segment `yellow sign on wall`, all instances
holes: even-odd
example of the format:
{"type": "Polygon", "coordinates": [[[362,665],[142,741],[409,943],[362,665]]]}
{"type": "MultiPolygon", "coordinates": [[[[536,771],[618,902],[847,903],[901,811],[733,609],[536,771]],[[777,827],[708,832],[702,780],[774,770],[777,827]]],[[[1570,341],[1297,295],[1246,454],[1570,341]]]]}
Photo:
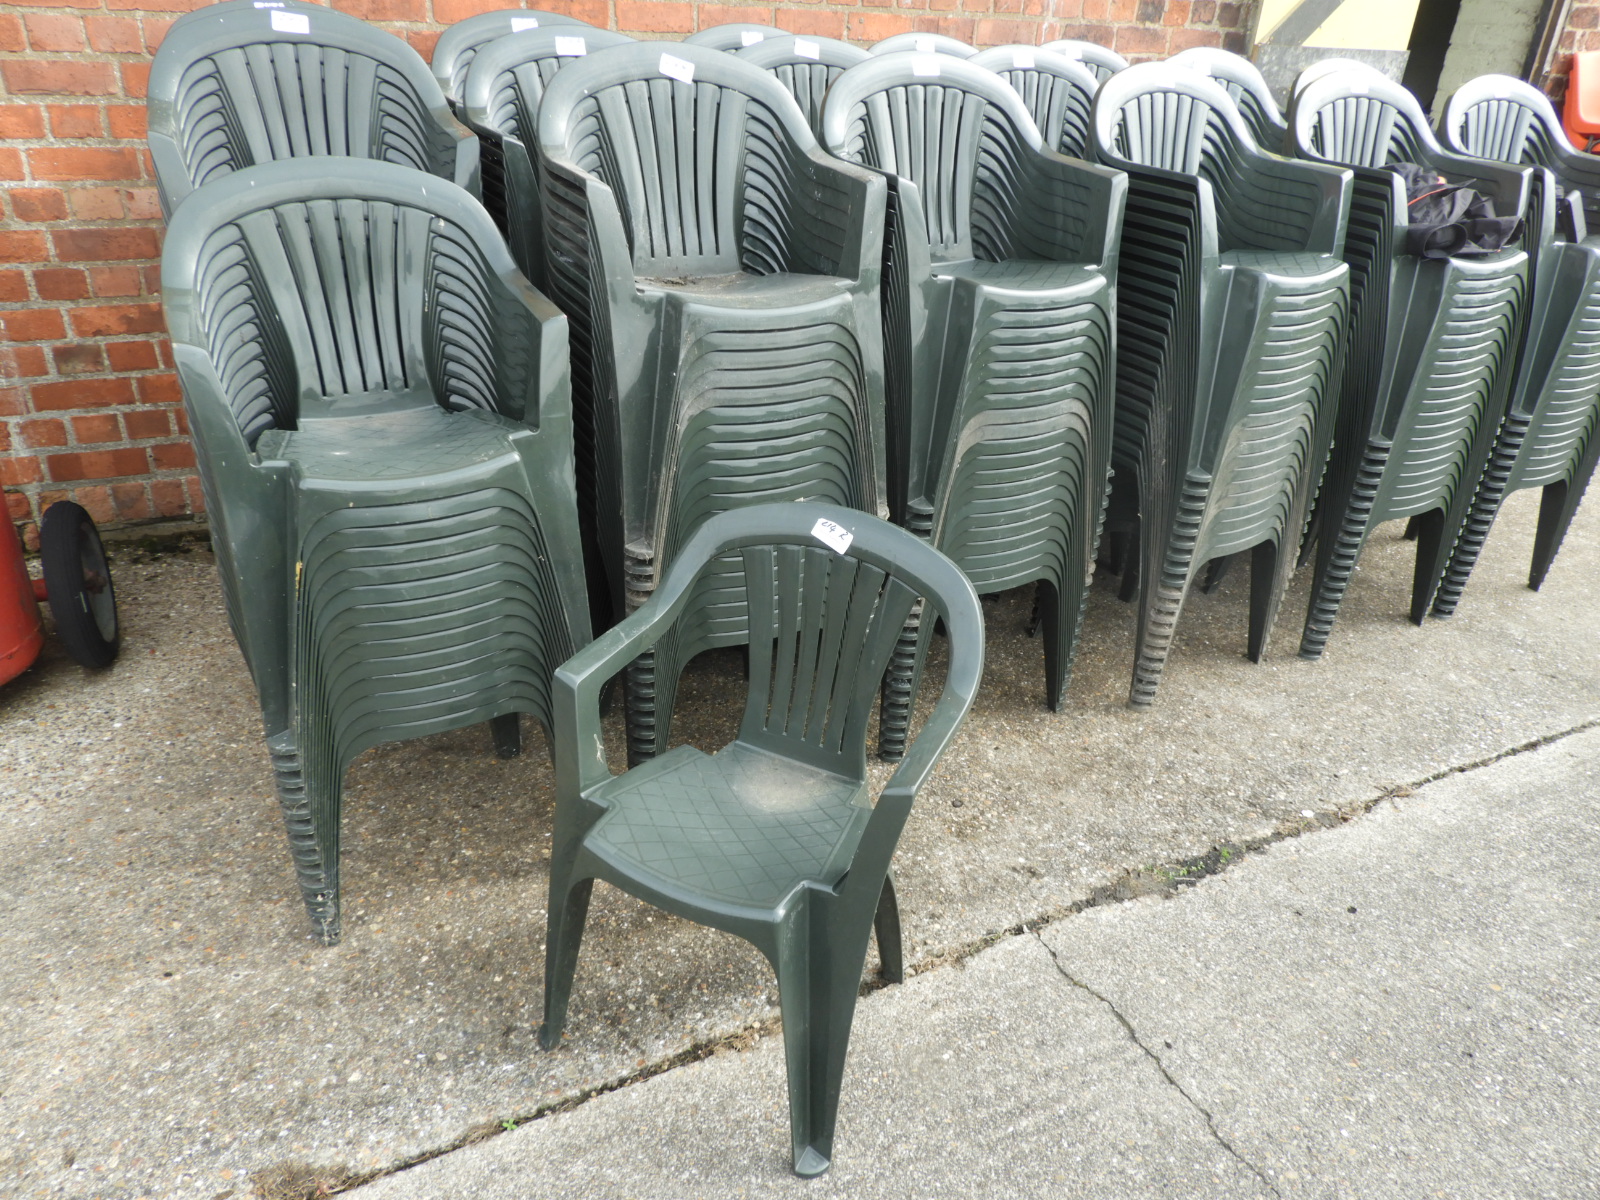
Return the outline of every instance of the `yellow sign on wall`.
{"type": "Polygon", "coordinates": [[[1322,48],[1403,51],[1407,50],[1419,0],[1261,0],[1257,14],[1255,41],[1257,45],[1268,43],[1277,46],[1312,46],[1322,48]]]}

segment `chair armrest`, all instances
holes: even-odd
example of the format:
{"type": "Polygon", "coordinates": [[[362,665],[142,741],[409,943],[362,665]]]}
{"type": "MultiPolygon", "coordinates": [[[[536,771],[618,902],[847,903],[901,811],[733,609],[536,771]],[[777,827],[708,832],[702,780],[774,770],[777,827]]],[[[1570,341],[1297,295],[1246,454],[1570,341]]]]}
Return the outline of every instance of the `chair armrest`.
{"type": "Polygon", "coordinates": [[[1048,149],[1027,157],[1037,186],[1024,188],[1015,213],[1013,234],[1016,242],[1050,261],[1077,262],[1113,270],[1119,247],[1128,188],[1128,175],[1121,170],[1070,158],[1048,149]]]}
{"type": "Polygon", "coordinates": [[[796,191],[805,193],[791,196],[799,211],[794,242],[789,249],[794,264],[819,273],[862,281],[876,277],[881,268],[881,253],[885,228],[886,182],[878,173],[823,153],[819,148],[811,147],[796,154],[796,191]]]}
{"type": "Polygon", "coordinates": [[[481,166],[481,146],[476,134],[456,119],[448,106],[433,110],[432,115],[446,135],[454,140],[453,181],[471,194],[475,199],[482,200],[481,166]]]}
{"type": "Polygon", "coordinates": [[[1452,181],[1470,183],[1494,201],[1497,216],[1525,217],[1531,183],[1532,168],[1510,166],[1441,150],[1429,155],[1427,164],[1452,181]]]}
{"type": "Polygon", "coordinates": [[[1291,226],[1296,211],[1268,199],[1286,195],[1298,201],[1303,218],[1298,227],[1300,244],[1292,248],[1333,255],[1342,255],[1347,227],[1350,197],[1354,176],[1349,168],[1330,164],[1290,159],[1251,147],[1242,147],[1237,163],[1244,196],[1271,209],[1277,226],[1291,226]]]}

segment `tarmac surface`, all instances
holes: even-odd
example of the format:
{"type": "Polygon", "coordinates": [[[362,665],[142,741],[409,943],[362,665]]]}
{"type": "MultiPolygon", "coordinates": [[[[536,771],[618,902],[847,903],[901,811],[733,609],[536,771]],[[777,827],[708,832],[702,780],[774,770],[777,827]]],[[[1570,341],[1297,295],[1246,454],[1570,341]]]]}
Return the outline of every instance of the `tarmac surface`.
{"type": "MultiPolygon", "coordinates": [[[[976,710],[921,799],[896,857],[911,980],[867,995],[857,1015],[833,1171],[810,1185],[791,1177],[771,972],[749,948],[598,888],[563,1049],[536,1049],[552,778],[538,732],[515,762],[496,761],[485,728],[370,751],[350,769],[345,806],[346,936],[334,949],[312,943],[289,863],[252,692],[225,620],[210,554],[123,547],[114,563],[126,634],[122,660],[103,675],[85,674],[55,651],[0,693],[0,904],[0,1197],[312,1196],[354,1186],[361,1196],[901,1195],[1580,1196],[1600,1193],[1595,1037],[1600,904],[1584,883],[1595,856],[1600,693],[1600,515],[1581,511],[1541,593],[1524,587],[1537,494],[1508,502],[1455,618],[1407,624],[1412,548],[1390,524],[1369,545],[1322,663],[1294,657],[1309,573],[1295,579],[1266,663],[1244,660],[1248,572],[1189,600],[1155,709],[1127,710],[1134,616],[1098,579],[1065,711],[1044,711],[1040,644],[1023,635],[1031,598],[1019,591],[988,605],[990,660],[976,710]]],[[[728,738],[742,684],[735,656],[692,665],[673,736],[710,747],[728,738]]]]}

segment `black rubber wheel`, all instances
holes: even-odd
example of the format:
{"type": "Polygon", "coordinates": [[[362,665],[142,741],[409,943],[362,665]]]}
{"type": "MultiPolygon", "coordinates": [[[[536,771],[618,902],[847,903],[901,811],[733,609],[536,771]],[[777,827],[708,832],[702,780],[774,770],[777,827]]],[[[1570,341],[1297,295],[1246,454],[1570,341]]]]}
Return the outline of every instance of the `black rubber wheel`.
{"type": "Polygon", "coordinates": [[[40,524],[40,550],[45,585],[57,633],[72,658],[82,666],[95,669],[107,667],[117,656],[120,638],[114,590],[101,541],[89,513],[75,503],[60,500],[46,511],[40,524]]]}

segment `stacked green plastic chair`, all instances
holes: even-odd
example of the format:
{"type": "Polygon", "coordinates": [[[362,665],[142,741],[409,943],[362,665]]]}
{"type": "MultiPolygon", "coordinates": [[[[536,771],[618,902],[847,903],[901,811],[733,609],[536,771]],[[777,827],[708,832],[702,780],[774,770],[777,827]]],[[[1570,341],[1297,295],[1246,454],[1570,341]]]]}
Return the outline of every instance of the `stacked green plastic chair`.
{"type": "Polygon", "coordinates": [[[786,35],[767,39],[737,52],[741,59],[770,72],[795,98],[813,131],[819,131],[823,98],[828,88],[843,71],[867,59],[867,52],[842,41],[826,38],[809,38],[786,35]]]}
{"type": "MultiPolygon", "coordinates": [[[[889,416],[889,481],[891,517],[951,556],[981,594],[1039,583],[1048,706],[1057,709],[1070,673],[1093,560],[1106,483],[1112,414],[1116,257],[1126,183],[1118,173],[1049,152],[1016,92],[991,71],[948,55],[882,55],[847,71],[832,85],[824,107],[823,141],[836,156],[880,170],[891,184],[891,231],[885,247],[884,314],[889,416]]],[[[885,690],[880,752],[893,759],[902,749],[929,622],[914,619],[885,690]]]]}
{"type": "Polygon", "coordinates": [[[720,51],[736,51],[772,38],[788,36],[788,31],[772,26],[750,23],[733,22],[709,27],[688,35],[683,43],[720,51]]]}
{"type": "MultiPolygon", "coordinates": [[[[879,287],[885,189],[880,177],[824,155],[792,96],[773,76],[734,55],[683,44],[642,43],[600,51],[564,69],[547,87],[539,114],[541,169],[551,294],[574,321],[575,380],[581,380],[580,493],[597,514],[604,571],[618,617],[642,604],[693,529],[716,512],[769,500],[820,499],[878,514],[883,505],[883,395],[879,287]]],[[[701,649],[745,643],[746,623],[742,565],[733,559],[704,579],[689,618],[628,673],[630,755],[637,760],[664,749],[679,668],[701,649]]]]}
{"type": "Polygon", "coordinates": [[[998,74],[1019,94],[1049,148],[1069,157],[1083,158],[1089,155],[1089,116],[1098,81],[1082,62],[1045,50],[1020,45],[996,47],[982,52],[968,61],[998,74]]]}
{"type": "Polygon", "coordinates": [[[173,23],[154,59],[149,82],[148,135],[163,213],[168,217],[192,190],[245,167],[281,159],[311,156],[354,156],[394,162],[449,179],[477,194],[479,160],[477,138],[456,122],[426,64],[405,41],[342,13],[300,3],[264,9],[251,3],[226,3],[188,13],[173,23]]]}
{"type": "Polygon", "coordinates": [[[544,287],[544,232],[536,172],[537,115],[545,88],[559,70],[594,51],[633,42],[627,35],[585,27],[557,26],[502,36],[481,46],[462,85],[460,113],[482,141],[483,202],[506,237],[519,268],[537,287],[544,287]]]}
{"type": "Polygon", "coordinates": [[[1260,148],[1276,153],[1288,152],[1287,123],[1270,88],[1254,63],[1240,55],[1214,47],[1193,47],[1167,60],[1170,65],[1183,67],[1209,77],[1221,85],[1238,107],[1260,148]]]}
{"type": "Polygon", "coordinates": [[[1129,172],[1130,186],[1119,279],[1118,389],[1112,506],[1107,525],[1132,541],[1123,565],[1125,595],[1139,595],[1136,661],[1129,703],[1140,708],[1153,703],[1188,587],[1206,561],[1252,552],[1248,657],[1260,661],[1291,570],[1332,434],[1341,342],[1348,306],[1348,271],[1342,260],[1350,172],[1286,159],[1261,151],[1234,103],[1216,82],[1180,68],[1157,63],[1130,67],[1102,83],[1093,111],[1093,137],[1100,160],[1129,172]]]}
{"type": "Polygon", "coordinates": [[[1460,153],[1534,168],[1527,223],[1531,256],[1529,311],[1505,420],[1431,611],[1440,616],[1452,614],[1505,496],[1528,486],[1543,488],[1528,586],[1540,588],[1600,458],[1600,204],[1600,160],[1574,150],[1548,97],[1527,83],[1507,76],[1491,75],[1470,81],[1451,98],[1440,125],[1444,142],[1460,153]],[[1573,198],[1563,211],[1562,195],[1573,198]]]}
{"type": "Polygon", "coordinates": [[[1097,43],[1073,39],[1063,39],[1042,44],[1039,48],[1081,62],[1095,77],[1098,83],[1103,83],[1106,79],[1128,67],[1128,61],[1119,54],[1097,43]]]}
{"type": "Polygon", "coordinates": [[[486,45],[503,37],[536,30],[574,26],[587,30],[593,28],[589,23],[567,15],[538,9],[506,9],[477,14],[452,24],[441,34],[431,57],[431,69],[441,89],[453,107],[459,108],[463,101],[465,80],[473,61],[486,45]]]}
{"type": "Polygon", "coordinates": [[[393,164],[334,157],[251,167],[203,187],[184,202],[170,227],[162,262],[163,299],[207,500],[208,518],[231,623],[255,682],[299,881],[317,935],[331,944],[340,932],[339,861],[342,778],[347,765],[367,747],[494,720],[501,735],[514,740],[518,712],[550,725],[550,672],[589,638],[574,506],[565,319],[518,275],[483,207],[456,185],[393,164]]]}
{"type": "Polygon", "coordinates": [[[1449,153],[1439,146],[1412,94],[1373,70],[1324,69],[1296,88],[1289,114],[1291,136],[1301,157],[1354,169],[1355,180],[1346,257],[1352,272],[1352,315],[1339,429],[1320,504],[1312,595],[1300,651],[1307,658],[1320,657],[1366,540],[1378,523],[1406,517],[1418,540],[1410,618],[1421,623],[1439,586],[1504,415],[1528,293],[1528,255],[1515,245],[1485,256],[1430,259],[1406,252],[1407,192],[1395,164],[1415,163],[1490,195],[1501,216],[1523,216],[1531,172],[1449,153]]]}
{"type": "Polygon", "coordinates": [[[869,53],[874,56],[896,53],[909,52],[924,54],[940,54],[969,59],[978,53],[977,48],[959,40],[945,35],[929,33],[903,33],[886,38],[870,46],[869,53]]]}
{"type": "Polygon", "coordinates": [[[898,915],[888,873],[891,857],[916,797],[969,710],[983,671],[983,627],[977,599],[961,572],[924,542],[865,514],[814,504],[781,504],[738,510],[711,519],[685,547],[649,603],[557,671],[556,801],[541,1045],[553,1049],[562,1037],[593,879],[602,879],[668,912],[742,937],[760,950],[776,971],[786,1054],[794,1171],[805,1177],[829,1168],[850,1031],[869,938],[876,922],[882,976],[896,982],[902,974],[898,915]],[[711,756],[685,745],[614,778],[607,769],[597,704],[606,679],[692,616],[705,582],[730,557],[740,561],[749,584],[750,681],[738,739],[711,756]],[[867,781],[865,738],[878,678],[895,647],[899,626],[919,596],[944,617],[950,645],[946,685],[905,759],[873,803],[867,781]]]}

